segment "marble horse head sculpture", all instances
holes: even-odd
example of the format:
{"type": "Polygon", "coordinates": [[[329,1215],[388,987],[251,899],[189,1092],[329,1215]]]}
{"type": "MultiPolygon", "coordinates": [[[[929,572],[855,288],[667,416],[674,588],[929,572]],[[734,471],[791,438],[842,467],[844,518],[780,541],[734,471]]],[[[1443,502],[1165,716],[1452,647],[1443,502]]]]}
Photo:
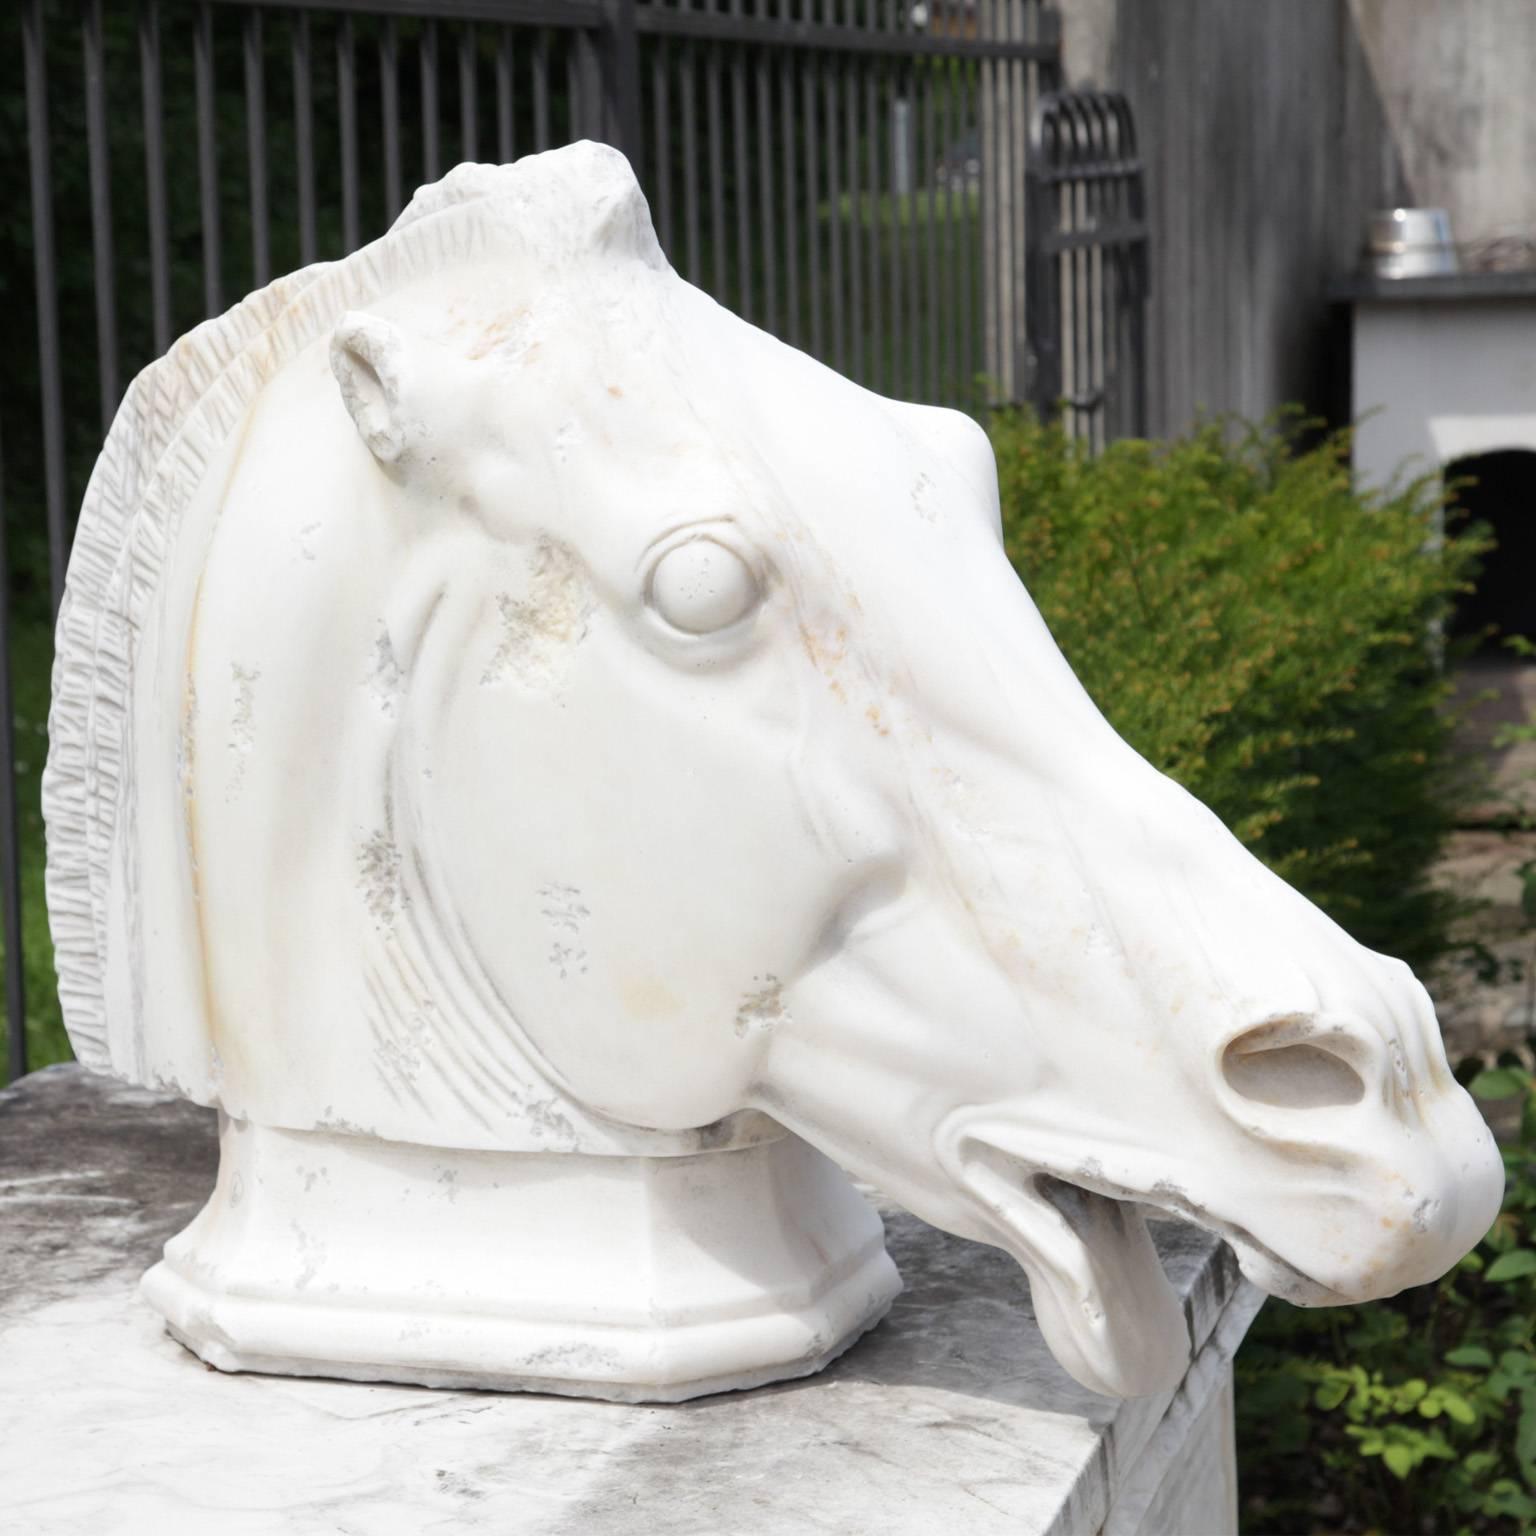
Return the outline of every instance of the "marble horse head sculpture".
{"type": "Polygon", "coordinates": [[[1221,1233],[1259,1287],[1307,1305],[1375,1298],[1439,1276],[1484,1233],[1503,1187],[1496,1149],[1447,1067],[1428,997],[1403,965],[1365,950],[1242,849],[1213,815],[1119,740],[1074,678],[1000,549],[996,472],[984,432],[960,413],[882,399],[731,315],[668,268],[628,164],[613,150],[581,144],[500,167],[466,165],[422,191],[387,235],[348,258],[287,276],[191,333],[135,381],[105,444],[81,516],[59,628],[48,772],[49,896],[66,1020],[83,1062],[221,1109],[221,1172],[211,1202],[145,1280],[145,1293],[187,1345],[215,1366],[666,1399],[812,1371],[881,1317],[899,1285],[875,1217],[845,1169],[939,1226],[1014,1254],[1053,1352],[1083,1384],[1117,1395],[1166,1389],[1183,1370],[1189,1338],[1142,1219],[1154,1206],[1221,1233]]]}

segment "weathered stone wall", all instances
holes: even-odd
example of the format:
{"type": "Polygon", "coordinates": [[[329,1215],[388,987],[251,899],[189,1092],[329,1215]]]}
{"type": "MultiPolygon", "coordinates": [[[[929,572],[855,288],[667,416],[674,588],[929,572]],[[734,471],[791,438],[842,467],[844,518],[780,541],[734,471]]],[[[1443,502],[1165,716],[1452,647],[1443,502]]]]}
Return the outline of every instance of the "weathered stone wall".
{"type": "Polygon", "coordinates": [[[1072,83],[1112,84],[1127,91],[1135,107],[1148,166],[1154,261],[1149,384],[1150,428],[1154,433],[1177,432],[1201,412],[1229,411],[1256,418],[1292,400],[1341,420],[1349,415],[1347,324],[1326,300],[1329,285],[1357,265],[1370,210],[1400,202],[1447,207],[1462,242],[1536,236],[1536,0],[1061,0],[1066,68],[1072,83]]]}
{"type": "Polygon", "coordinates": [[[1417,205],[1447,207],[1458,241],[1481,241],[1507,236],[1536,237],[1536,5],[1530,0],[1349,0],[1355,28],[1388,121],[1410,199],[1417,205]]]}
{"type": "Polygon", "coordinates": [[[1401,177],[1385,114],[1347,0],[1284,0],[1283,4],[1217,0],[1061,0],[1068,77],[1118,85],[1132,98],[1147,166],[1154,284],[1149,327],[1149,427],[1153,433],[1177,432],[1201,412],[1235,412],[1255,419],[1292,400],[1340,417],[1348,414],[1348,359],[1341,327],[1327,300],[1328,287],[1356,261],[1368,211],[1398,199],[1401,177]]]}

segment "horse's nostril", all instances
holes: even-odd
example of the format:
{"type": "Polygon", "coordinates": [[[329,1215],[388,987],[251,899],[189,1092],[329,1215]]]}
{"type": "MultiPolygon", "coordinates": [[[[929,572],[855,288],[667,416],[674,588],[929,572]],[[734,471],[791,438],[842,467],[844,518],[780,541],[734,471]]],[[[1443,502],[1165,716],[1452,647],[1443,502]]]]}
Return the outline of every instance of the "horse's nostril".
{"type": "Polygon", "coordinates": [[[1227,1083],[1239,1095],[1265,1105],[1288,1108],[1320,1108],[1345,1106],[1359,1102],[1365,1094],[1365,1083],[1357,1069],[1327,1044],[1276,1038],[1277,1032],[1268,1025],[1235,1038],[1224,1050],[1221,1066],[1227,1083]]]}

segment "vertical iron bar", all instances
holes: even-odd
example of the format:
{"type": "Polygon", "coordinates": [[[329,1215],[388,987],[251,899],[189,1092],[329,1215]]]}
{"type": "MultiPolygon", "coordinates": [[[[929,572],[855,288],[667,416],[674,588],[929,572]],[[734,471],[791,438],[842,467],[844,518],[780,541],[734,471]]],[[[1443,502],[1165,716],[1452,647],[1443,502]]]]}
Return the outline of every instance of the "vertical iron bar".
{"type": "Polygon", "coordinates": [[[541,28],[537,34],[532,64],[535,149],[541,152],[549,148],[551,139],[550,126],[549,70],[550,38],[548,28],[541,28]]]}
{"type": "MultiPolygon", "coordinates": [[[[999,70],[1003,84],[1000,117],[1003,147],[1000,160],[1004,195],[999,234],[1004,246],[1004,259],[1000,262],[1001,308],[1005,328],[1001,340],[1002,389],[1004,402],[1011,403],[1017,399],[1016,361],[1018,329],[1016,272],[1017,248],[1015,233],[1019,196],[1015,118],[1018,100],[1017,81],[1018,65],[1013,61],[1004,61],[999,70]]],[[[1018,36],[1022,0],[1000,0],[1003,18],[1001,31],[1005,41],[1013,41],[1018,36]]]]}
{"type": "Polygon", "coordinates": [[[906,165],[909,181],[915,182],[915,166],[909,139],[906,147],[898,146],[896,139],[898,129],[906,138],[910,122],[910,65],[904,60],[896,60],[892,73],[892,89],[888,107],[888,121],[892,137],[891,184],[892,227],[889,235],[891,256],[890,393],[902,399],[907,393],[902,383],[904,343],[903,326],[904,284],[903,263],[906,245],[906,222],[911,193],[904,188],[900,172],[901,166],[906,165]],[[898,104],[903,107],[898,115],[898,104]]]}
{"type": "MultiPolygon", "coordinates": [[[[1100,259],[1103,255],[1103,247],[1096,243],[1083,250],[1083,331],[1087,362],[1085,384],[1087,398],[1092,399],[1105,381],[1100,353],[1104,338],[1100,305],[1100,259]]],[[[1081,183],[1079,195],[1083,212],[1083,226],[1087,229],[1094,227],[1094,210],[1098,203],[1093,183],[1081,183]]],[[[1087,406],[1087,440],[1091,449],[1098,450],[1098,419],[1101,413],[1097,406],[1087,406]]]]}
{"type": "Polygon", "coordinates": [[[386,222],[392,223],[403,206],[403,179],[400,129],[398,25],[394,17],[385,18],[379,44],[381,113],[384,149],[384,184],[386,222]]]}
{"type": "MultiPolygon", "coordinates": [[[[944,402],[960,406],[965,403],[966,387],[957,375],[956,292],[961,276],[957,263],[955,218],[956,204],[953,175],[946,177],[943,189],[943,237],[941,257],[944,277],[940,292],[940,332],[942,337],[943,355],[940,367],[944,402]]],[[[952,156],[957,145],[953,96],[960,67],[956,61],[946,59],[937,66],[941,73],[942,93],[939,110],[940,136],[946,161],[952,156]]],[[[965,158],[962,149],[960,175],[960,205],[962,216],[967,217],[970,194],[965,158]]]]}
{"type": "MultiPolygon", "coordinates": [[[[992,237],[996,243],[991,275],[997,285],[995,296],[995,377],[992,381],[993,399],[998,402],[1008,400],[1008,349],[1012,334],[1012,306],[1008,286],[1009,260],[1009,232],[1012,222],[1009,212],[1009,194],[1012,186],[1008,147],[1008,100],[1011,83],[1008,61],[999,59],[992,66],[992,153],[997,171],[994,183],[997,188],[997,199],[992,216],[992,237]]],[[[999,38],[1008,38],[1008,0],[992,0],[992,36],[999,38]]]]}
{"type": "Polygon", "coordinates": [[[513,28],[503,24],[497,41],[496,62],[497,123],[498,127],[498,156],[501,163],[509,163],[514,159],[515,141],[514,133],[513,54],[513,28]]]}
{"type": "Polygon", "coordinates": [[[196,120],[199,198],[205,315],[214,316],[221,311],[221,252],[213,71],[213,22],[211,0],[200,0],[193,30],[194,88],[196,120]]]}
{"type": "MultiPolygon", "coordinates": [[[[1052,251],[1048,279],[1054,293],[1055,328],[1050,334],[1056,344],[1055,361],[1056,368],[1052,391],[1046,402],[1046,413],[1059,420],[1061,403],[1071,383],[1072,358],[1071,351],[1071,332],[1073,292],[1070,251],[1066,249],[1052,251]]],[[[1071,232],[1067,200],[1063,184],[1053,179],[1050,188],[1050,230],[1064,234],[1071,232]]],[[[1057,169],[1066,163],[1059,136],[1065,131],[1059,121],[1056,127],[1057,140],[1052,163],[1057,169]]]]}
{"type": "Polygon", "coordinates": [[[465,22],[460,33],[458,53],[460,109],[460,160],[472,162],[478,160],[478,131],[477,50],[476,28],[472,22],[465,22]]]}
{"type": "MultiPolygon", "coordinates": [[[[1071,271],[1071,292],[1072,310],[1068,318],[1072,328],[1072,343],[1068,354],[1072,360],[1072,374],[1069,387],[1072,403],[1065,412],[1069,431],[1075,438],[1080,432],[1081,407],[1077,404],[1086,383],[1086,370],[1083,365],[1083,312],[1084,308],[1083,257],[1081,250],[1069,250],[1064,261],[1071,271]]],[[[1069,180],[1062,189],[1072,211],[1065,226],[1077,234],[1077,188],[1069,180]]]]}
{"type": "MultiPolygon", "coordinates": [[[[643,133],[641,128],[640,59],[634,0],[603,0],[603,27],[600,37],[600,57],[591,60],[600,99],[601,122],[592,124],[598,133],[628,158],[638,180],[645,182],[643,133]]],[[[588,52],[592,51],[591,33],[582,33],[588,52]]]]}
{"type": "Polygon", "coordinates": [[[146,0],[140,19],[140,52],[151,272],[151,287],[154,348],[158,355],[169,349],[171,334],[168,215],[164,145],[158,0],[146,0]]]}
{"type": "MultiPolygon", "coordinates": [[[[1128,365],[1132,373],[1131,396],[1131,435],[1144,438],[1148,430],[1148,391],[1147,314],[1152,276],[1150,238],[1144,231],[1130,248],[1127,258],[1127,270],[1129,289],[1128,365]]],[[[1129,153],[1135,164],[1127,185],[1126,211],[1129,219],[1137,223],[1145,223],[1145,171],[1134,136],[1128,135],[1129,153]]]]}
{"type": "Polygon", "coordinates": [[[419,66],[422,122],[423,178],[425,182],[436,181],[440,175],[438,51],[437,21],[429,19],[424,22],[419,47],[419,66]]]}
{"type": "MultiPolygon", "coordinates": [[[[1102,313],[1103,291],[1103,246],[1097,243],[1085,252],[1087,269],[1087,295],[1086,338],[1089,357],[1089,389],[1102,401],[1106,379],[1104,370],[1102,313]]],[[[1085,221],[1091,228],[1095,222],[1101,201],[1095,184],[1089,183],[1084,186],[1085,221]]],[[[1103,411],[1101,405],[1090,406],[1090,445],[1096,452],[1101,446],[1103,411]]]]}
{"type": "Polygon", "coordinates": [[[109,428],[119,399],[115,294],[115,258],[111,208],[109,144],[107,135],[101,0],[85,0],[82,29],[91,209],[94,298],[96,314],[98,381],[103,436],[109,428]]]}
{"type": "Polygon", "coordinates": [[[709,187],[712,251],[712,293],[718,302],[726,303],[726,254],[722,103],[719,43],[710,42],[705,57],[706,110],[708,119],[709,187]]]}
{"type": "Polygon", "coordinates": [[[1037,162],[1026,179],[1027,199],[1026,216],[1031,234],[1028,255],[1025,308],[1032,348],[1027,396],[1037,415],[1044,421],[1053,414],[1061,393],[1060,286],[1056,257],[1048,245],[1056,229],[1055,191],[1043,173],[1048,169],[1044,153],[1045,141],[1036,141],[1037,162]]]}
{"type": "Polygon", "coordinates": [[[561,34],[565,60],[567,114],[564,141],[569,142],[579,137],[593,138],[595,132],[600,135],[601,99],[597,94],[595,112],[600,126],[593,126],[593,93],[588,91],[592,70],[591,58],[592,48],[590,34],[578,33],[574,40],[567,34],[561,34]]]}
{"type": "Polygon", "coordinates": [[[62,596],[68,545],[60,344],[58,317],[46,73],[46,51],[41,0],[27,0],[22,15],[34,261],[45,474],[45,491],[51,595],[55,614],[62,596]]]}
{"type": "MultiPolygon", "coordinates": [[[[999,312],[1000,322],[999,355],[1001,396],[1004,403],[1012,403],[1017,397],[1014,364],[1014,347],[1016,336],[1014,271],[1015,261],[1014,226],[1017,191],[1014,161],[1013,131],[1015,100],[1014,64],[1006,59],[999,62],[998,120],[1000,127],[999,167],[1000,171],[999,236],[1002,248],[999,264],[999,312]]],[[[999,38],[1005,42],[1013,39],[1021,0],[998,0],[999,38]]]]}
{"type": "Polygon", "coordinates": [[[264,96],[264,54],[262,13],[254,7],[244,16],[243,51],[253,278],[255,287],[265,286],[270,278],[270,242],[267,193],[266,130],[264,96]]]}
{"type": "MultiPolygon", "coordinates": [[[[1118,248],[1116,256],[1117,346],[1117,393],[1119,400],[1119,436],[1141,436],[1142,428],[1137,418],[1137,375],[1140,371],[1140,360],[1135,351],[1134,316],[1138,301],[1134,272],[1136,246],[1128,240],[1118,248]]],[[[1120,181],[1117,211],[1123,225],[1133,220],[1134,174],[1127,165],[1128,174],[1120,181]]],[[[1123,160],[1130,162],[1136,157],[1134,141],[1128,133],[1117,140],[1123,160]]]]}
{"type": "Polygon", "coordinates": [[[359,176],[357,128],[356,61],[353,21],[351,14],[344,14],[340,20],[337,42],[337,84],[340,113],[340,140],[342,195],[343,245],[349,253],[360,246],[359,176]]]}
{"type": "Polygon", "coordinates": [[[757,244],[762,256],[764,280],[764,326],[770,333],[779,334],[776,247],[774,224],[774,184],[772,158],[773,147],[770,92],[771,88],[769,55],[766,47],[760,46],[755,55],[758,163],[758,203],[759,235],[757,244]]]}
{"type": "MultiPolygon", "coordinates": [[[[1015,59],[1010,67],[1012,80],[1009,96],[1010,191],[1011,227],[1010,233],[1009,308],[1012,325],[1010,337],[1010,400],[1020,400],[1024,357],[1025,319],[1023,312],[1022,274],[1024,255],[1024,146],[1027,129],[1027,67],[1024,61],[1015,59]]],[[[1016,41],[1026,41],[1031,30],[1024,0],[1010,0],[1013,10],[1013,36],[1016,41]]]]}
{"type": "Polygon", "coordinates": [[[837,371],[846,373],[846,355],[843,298],[842,239],[842,193],[840,175],[841,150],[839,139],[840,101],[839,85],[843,67],[841,59],[828,60],[824,81],[827,140],[826,160],[828,183],[832,352],[832,364],[837,371]]]}
{"type": "Polygon", "coordinates": [[[696,66],[697,43],[690,39],[684,42],[680,69],[682,94],[682,134],[687,273],[688,280],[698,286],[702,281],[702,268],[698,174],[696,66]]]}
{"type": "Polygon", "coordinates": [[[22,945],[19,830],[15,776],[15,722],[9,647],[10,626],[8,561],[6,557],[3,485],[0,485],[0,883],[0,894],[3,898],[3,936],[5,963],[4,992],[6,1002],[8,1075],[13,1082],[28,1070],[24,970],[25,957],[22,945]]]}
{"type": "Polygon", "coordinates": [[[313,132],[312,65],[309,12],[301,11],[295,15],[291,42],[299,206],[300,261],[303,266],[317,261],[317,228],[313,132]]]}
{"type": "MultiPolygon", "coordinates": [[[[931,170],[925,181],[924,245],[925,249],[925,339],[926,385],[922,397],[929,403],[938,403],[941,398],[939,359],[939,302],[940,280],[937,239],[938,208],[931,170]]],[[[936,89],[932,71],[928,69],[923,100],[922,165],[932,168],[942,151],[936,148],[936,89]]]]}
{"type": "MultiPolygon", "coordinates": [[[[1077,347],[1077,295],[1075,254],[1068,247],[1060,252],[1056,265],[1057,271],[1056,280],[1061,289],[1062,339],[1062,377],[1057,399],[1052,402],[1052,407],[1060,407],[1062,399],[1075,392],[1079,385],[1077,347]]],[[[1070,181],[1060,181],[1053,186],[1053,200],[1057,215],[1057,228],[1069,235],[1074,230],[1073,209],[1070,181]]],[[[1060,413],[1064,427],[1070,433],[1075,424],[1074,412],[1069,407],[1060,413]]]]}
{"type": "MultiPolygon", "coordinates": [[[[1087,270],[1084,260],[1086,252],[1078,247],[1069,257],[1072,273],[1072,310],[1071,319],[1073,370],[1072,391],[1076,401],[1083,399],[1091,385],[1085,335],[1086,325],[1087,270]]],[[[1071,209],[1070,226],[1074,233],[1081,229],[1081,183],[1069,182],[1066,187],[1071,209]]],[[[1080,403],[1074,403],[1069,417],[1073,436],[1081,436],[1084,414],[1080,403]]]]}
{"type": "MultiPolygon", "coordinates": [[[[862,87],[862,71],[852,57],[844,60],[844,128],[847,140],[846,149],[850,298],[850,375],[857,381],[863,381],[867,329],[863,308],[863,216],[861,183],[859,173],[859,103],[862,87]]],[[[849,13],[843,24],[853,28],[852,0],[849,0],[849,13]]]]}
{"type": "Polygon", "coordinates": [[[922,347],[923,333],[921,299],[923,290],[921,260],[922,228],[921,220],[922,194],[929,185],[934,168],[930,160],[924,157],[919,132],[922,98],[932,86],[925,61],[914,59],[909,66],[911,143],[914,168],[913,183],[908,205],[904,241],[907,250],[908,292],[908,378],[904,397],[915,401],[922,397],[922,347]]]}
{"type": "MultiPolygon", "coordinates": [[[[751,251],[751,197],[748,163],[748,107],[743,46],[735,43],[731,50],[730,68],[731,77],[733,157],[736,211],[738,313],[750,323],[755,313],[751,251]]],[[[742,16],[742,0],[731,0],[730,13],[734,16],[742,16]]]]}
{"type": "MultiPolygon", "coordinates": [[[[983,65],[983,177],[986,190],[982,215],[984,230],[984,256],[986,360],[989,404],[995,402],[1001,376],[1002,331],[1001,326],[1002,193],[1004,185],[1000,152],[1001,132],[998,109],[1001,95],[1001,70],[995,58],[988,58],[983,65]]],[[[987,37],[994,39],[999,35],[999,18],[1003,0],[978,0],[987,19],[987,37]]]]}
{"type": "MultiPolygon", "coordinates": [[[[878,128],[885,75],[883,61],[867,64],[864,71],[865,134],[868,160],[868,181],[871,218],[866,237],[869,257],[868,297],[869,386],[880,393],[885,388],[887,343],[882,314],[882,266],[886,249],[886,219],[881,189],[879,132],[878,128]]],[[[874,30],[877,25],[872,3],[869,26],[874,30]]]]}
{"type": "Polygon", "coordinates": [[[652,93],[655,178],[658,196],[658,214],[661,242],[670,259],[676,260],[670,135],[671,117],[669,64],[671,60],[670,44],[664,39],[657,39],[653,45],[652,60],[652,93]]]}
{"type": "MultiPolygon", "coordinates": [[[[960,329],[960,361],[963,402],[967,407],[974,404],[977,367],[977,285],[975,281],[975,226],[982,200],[981,177],[983,168],[979,164],[977,185],[973,192],[967,170],[962,172],[961,217],[958,231],[959,305],[962,318],[960,329]]],[[[961,83],[961,124],[976,123],[978,127],[978,150],[980,145],[975,66],[968,61],[961,64],[958,71],[961,83]]]]}
{"type": "MultiPolygon", "coordinates": [[[[782,147],[784,218],[785,235],[784,254],[787,324],[786,333],[792,345],[801,347],[803,331],[800,311],[798,213],[796,193],[796,148],[795,79],[798,66],[782,56],[778,61],[782,147]]],[[[789,0],[781,0],[784,19],[789,17],[789,0]]]]}
{"type": "MultiPolygon", "coordinates": [[[[818,137],[818,101],[822,87],[820,58],[813,54],[802,82],[806,142],[805,161],[807,274],[809,279],[810,339],[812,354],[822,361],[826,360],[823,331],[821,280],[821,224],[819,210],[819,169],[821,162],[818,137]]],[[[809,17],[811,0],[805,0],[805,10],[809,17]]]]}
{"type": "MultiPolygon", "coordinates": [[[[605,60],[599,54],[598,33],[584,28],[564,35],[567,64],[568,94],[568,118],[566,143],[580,137],[613,144],[615,136],[609,125],[609,114],[605,88],[606,75],[605,60]]],[[[611,62],[613,29],[611,22],[604,28],[605,52],[611,62]]],[[[625,0],[603,0],[607,14],[611,15],[625,0]]]]}

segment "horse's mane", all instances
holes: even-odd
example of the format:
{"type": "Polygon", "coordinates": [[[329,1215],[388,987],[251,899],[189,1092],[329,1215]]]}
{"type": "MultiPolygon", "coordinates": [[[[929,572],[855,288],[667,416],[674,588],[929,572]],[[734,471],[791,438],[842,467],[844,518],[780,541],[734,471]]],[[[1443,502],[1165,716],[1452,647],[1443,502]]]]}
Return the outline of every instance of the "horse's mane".
{"type": "Polygon", "coordinates": [[[514,249],[545,264],[600,250],[654,264],[663,262],[639,190],[623,157],[599,145],[580,145],[506,166],[461,165],[436,184],[421,188],[385,236],[340,261],[317,264],[278,279],[184,336],[129,386],[93,471],[81,509],[56,635],[49,755],[41,792],[48,831],[47,896],[63,1012],[78,1059],[91,1068],[111,1068],[105,998],[108,893],[114,857],[125,840],[134,859],[132,704],[138,638],[150,617],[181,526],[210,469],[268,382],[348,310],[366,306],[420,277],[493,250],[514,249]]]}

